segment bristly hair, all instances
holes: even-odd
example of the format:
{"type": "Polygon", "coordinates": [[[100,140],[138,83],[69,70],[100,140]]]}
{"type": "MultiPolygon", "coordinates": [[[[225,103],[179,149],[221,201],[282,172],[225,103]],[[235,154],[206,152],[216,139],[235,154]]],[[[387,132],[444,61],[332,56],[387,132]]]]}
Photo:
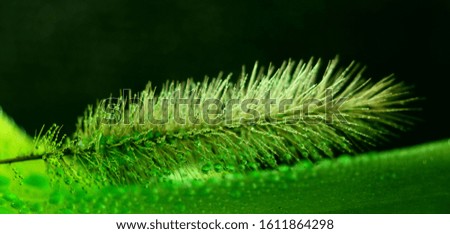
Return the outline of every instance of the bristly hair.
{"type": "Polygon", "coordinates": [[[73,138],[61,148],[60,152],[46,155],[45,159],[51,164],[51,168],[61,168],[68,180],[84,181],[101,185],[148,183],[168,179],[203,178],[230,172],[237,172],[276,167],[281,164],[293,164],[301,160],[318,161],[323,158],[334,157],[340,154],[353,154],[384,141],[398,130],[403,130],[414,123],[408,114],[412,109],[409,104],[418,99],[411,95],[411,87],[395,81],[392,75],[375,82],[362,77],[363,69],[352,62],[346,69],[337,69],[338,58],[330,61],[323,72],[320,68],[321,62],[312,59],[307,62],[286,62],[278,69],[272,66],[265,72],[256,64],[250,74],[243,72],[236,84],[230,81],[231,75],[197,82],[190,79],[185,82],[167,82],[158,95],[150,83],[144,91],[136,95],[124,94],[117,98],[103,99],[94,107],[90,106],[79,122],[73,138]]]}

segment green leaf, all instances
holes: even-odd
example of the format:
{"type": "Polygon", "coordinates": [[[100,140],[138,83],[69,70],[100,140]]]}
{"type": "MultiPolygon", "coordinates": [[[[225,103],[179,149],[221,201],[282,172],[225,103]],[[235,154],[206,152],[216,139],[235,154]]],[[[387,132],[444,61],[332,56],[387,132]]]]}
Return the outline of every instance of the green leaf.
{"type": "Polygon", "coordinates": [[[305,162],[289,167],[284,165],[276,170],[254,172],[249,174],[238,174],[228,175],[223,178],[214,178],[204,181],[188,181],[180,182],[168,181],[150,186],[111,186],[99,190],[91,188],[86,191],[72,186],[71,190],[54,189],[49,193],[45,190],[39,190],[42,200],[27,201],[14,194],[9,194],[3,198],[6,202],[20,205],[16,212],[47,213],[446,213],[450,212],[450,188],[448,184],[450,180],[450,139],[406,148],[382,152],[368,153],[354,157],[343,155],[337,159],[325,160],[315,165],[305,162]]]}
{"type": "MultiPolygon", "coordinates": [[[[45,186],[48,179],[46,172],[46,167],[43,161],[39,160],[40,161],[32,161],[10,165],[0,165],[0,213],[19,213],[27,204],[26,202],[22,202],[22,198],[29,202],[36,195],[35,190],[29,188],[29,186],[23,186],[22,183],[24,182],[29,185],[41,187],[38,194],[44,192],[44,188],[48,190],[49,188],[45,186]]],[[[8,117],[0,108],[0,159],[14,158],[18,156],[31,154],[35,150],[34,140],[29,136],[8,117]]]]}
{"type": "Polygon", "coordinates": [[[10,158],[13,157],[30,153],[33,151],[33,142],[32,138],[28,136],[25,132],[16,125],[13,120],[8,117],[0,107],[0,159],[10,158]]]}

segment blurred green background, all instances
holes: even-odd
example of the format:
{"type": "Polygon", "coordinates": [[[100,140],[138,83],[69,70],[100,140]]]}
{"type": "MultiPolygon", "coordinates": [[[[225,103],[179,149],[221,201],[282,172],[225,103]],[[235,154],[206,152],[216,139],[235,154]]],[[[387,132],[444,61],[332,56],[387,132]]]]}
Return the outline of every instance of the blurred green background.
{"type": "Polygon", "coordinates": [[[450,127],[445,112],[448,107],[448,75],[450,47],[449,43],[450,1],[441,0],[420,1],[354,0],[320,0],[298,1],[291,0],[203,1],[178,0],[174,1],[78,0],[55,1],[31,0],[1,0],[0,5],[0,107],[32,136],[45,123],[48,127],[53,123],[64,125],[63,132],[69,134],[74,131],[77,117],[83,114],[85,107],[99,99],[119,94],[120,89],[129,88],[136,92],[142,90],[150,79],[158,88],[167,80],[184,80],[190,76],[200,81],[205,75],[214,76],[220,71],[239,73],[242,65],[252,66],[256,59],[265,65],[273,61],[277,66],[285,59],[308,59],[312,56],[330,59],[339,54],[344,67],[353,59],[368,66],[367,76],[378,78],[395,73],[398,79],[416,86],[416,94],[427,98],[420,104],[424,109],[418,116],[423,120],[411,131],[384,148],[389,148],[415,144],[449,137],[450,127]]]}

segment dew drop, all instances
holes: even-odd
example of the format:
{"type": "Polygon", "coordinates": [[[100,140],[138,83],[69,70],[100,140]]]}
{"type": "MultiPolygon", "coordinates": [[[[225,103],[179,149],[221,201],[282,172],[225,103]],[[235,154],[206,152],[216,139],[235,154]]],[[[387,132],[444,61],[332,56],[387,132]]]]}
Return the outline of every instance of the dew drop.
{"type": "Polygon", "coordinates": [[[211,171],[213,166],[209,163],[208,163],[204,165],[203,165],[201,169],[204,174],[205,172],[205,174],[211,171]]]}
{"type": "Polygon", "coordinates": [[[214,168],[215,172],[218,172],[219,173],[223,171],[223,167],[222,164],[218,163],[216,163],[215,165],[214,163],[214,168]]]}
{"type": "Polygon", "coordinates": [[[25,205],[21,200],[15,199],[17,200],[12,201],[10,205],[12,206],[10,207],[17,209],[17,210],[21,209],[25,207],[25,205]]]}
{"type": "Polygon", "coordinates": [[[279,171],[285,173],[290,171],[290,168],[288,166],[284,165],[280,166],[278,168],[279,171]]]}
{"type": "Polygon", "coordinates": [[[344,165],[348,166],[347,165],[351,164],[351,156],[346,154],[343,155],[339,156],[341,157],[338,157],[337,161],[341,164],[344,165]]]}
{"type": "Polygon", "coordinates": [[[299,163],[298,164],[296,167],[302,169],[309,169],[313,168],[313,163],[311,161],[307,160],[306,160],[304,161],[303,161],[299,163]]]}
{"type": "Polygon", "coordinates": [[[49,186],[49,182],[48,178],[42,175],[38,174],[31,174],[24,179],[24,184],[25,184],[38,188],[45,188],[49,186]]]}
{"type": "Polygon", "coordinates": [[[288,162],[292,160],[293,158],[292,154],[285,154],[284,157],[284,159],[288,162]]]}
{"type": "Polygon", "coordinates": [[[230,196],[233,198],[240,198],[242,195],[241,191],[237,190],[239,189],[235,189],[230,192],[230,196]]]}
{"type": "Polygon", "coordinates": [[[42,213],[44,212],[44,208],[42,204],[40,203],[35,203],[30,206],[30,211],[34,213],[42,213]]]}
{"type": "Polygon", "coordinates": [[[225,170],[229,172],[234,172],[236,169],[234,165],[232,164],[228,164],[225,166],[225,170]]]}
{"type": "Polygon", "coordinates": [[[257,170],[259,167],[258,163],[254,162],[252,162],[248,164],[248,168],[252,170],[257,170]]]}
{"type": "Polygon", "coordinates": [[[331,166],[332,165],[332,161],[330,160],[322,160],[318,162],[318,165],[323,168],[327,168],[331,166]]]}

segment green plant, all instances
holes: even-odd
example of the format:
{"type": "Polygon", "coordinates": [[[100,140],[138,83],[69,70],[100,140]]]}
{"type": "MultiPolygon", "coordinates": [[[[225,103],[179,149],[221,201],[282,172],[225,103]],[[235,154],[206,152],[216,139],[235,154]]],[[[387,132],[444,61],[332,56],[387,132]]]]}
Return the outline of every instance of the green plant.
{"type": "MultiPolygon", "coordinates": [[[[50,197],[48,203],[37,202],[36,210],[46,212],[157,212],[201,212],[198,207],[187,208],[182,199],[192,193],[200,200],[217,193],[208,191],[215,187],[220,187],[223,179],[230,190],[234,199],[244,199],[240,196],[247,193],[239,184],[249,185],[264,188],[283,186],[287,188],[295,188],[300,175],[308,177],[311,172],[304,168],[323,168],[326,162],[335,162],[331,159],[341,154],[353,155],[386,140],[394,131],[404,129],[412,124],[412,119],[405,113],[413,110],[408,104],[418,99],[410,96],[410,87],[397,82],[390,76],[373,83],[362,78],[362,70],[352,63],[346,70],[336,70],[337,58],[329,63],[325,71],[321,72],[319,62],[286,63],[278,70],[271,66],[265,74],[256,65],[250,75],[243,73],[237,84],[230,83],[230,76],[224,78],[220,77],[200,83],[189,80],[183,83],[167,83],[158,96],[150,84],[142,93],[135,95],[125,95],[100,101],[95,108],[89,106],[84,117],[80,118],[75,135],[67,139],[58,139],[58,127],[53,127],[45,134],[34,141],[40,148],[20,157],[0,160],[5,163],[43,159],[46,163],[52,183],[47,183],[46,177],[30,175],[22,180],[45,190],[43,197],[50,197]],[[169,191],[175,191],[181,194],[174,195],[179,208],[158,210],[158,199],[169,191]],[[133,194],[149,203],[136,210],[131,204],[124,205],[119,201],[97,200],[103,197],[126,196],[129,201],[140,202],[130,198],[133,194]],[[97,208],[89,207],[89,199],[95,199],[97,208]],[[73,206],[77,203],[84,204],[83,208],[73,206]],[[70,199],[69,193],[75,193],[74,199],[70,199]],[[277,107],[269,109],[273,103],[277,107]],[[154,118],[155,114],[162,118],[154,118]]],[[[351,169],[345,169],[350,156],[345,156],[337,164],[345,176],[351,169]]],[[[25,204],[10,194],[3,198],[9,201],[25,204]]],[[[334,171],[333,166],[329,166],[327,170],[334,171]]],[[[211,208],[202,211],[217,211],[211,208]]]]}

